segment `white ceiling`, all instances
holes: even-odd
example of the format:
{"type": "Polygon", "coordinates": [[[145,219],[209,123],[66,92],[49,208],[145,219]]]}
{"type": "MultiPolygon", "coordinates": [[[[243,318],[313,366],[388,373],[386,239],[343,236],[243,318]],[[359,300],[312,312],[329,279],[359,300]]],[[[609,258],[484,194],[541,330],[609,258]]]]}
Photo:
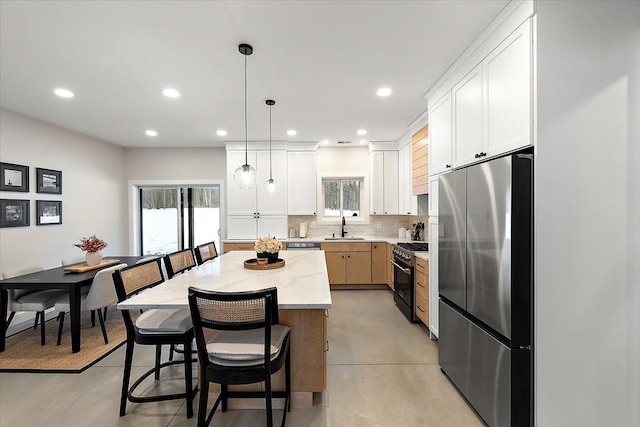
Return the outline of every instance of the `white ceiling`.
{"type": "Polygon", "coordinates": [[[504,7],[508,0],[458,1],[0,1],[0,103],[1,107],[123,146],[136,147],[221,147],[225,141],[244,141],[244,56],[237,51],[239,43],[250,43],[255,52],[247,58],[249,114],[249,141],[264,141],[269,139],[269,112],[264,100],[274,98],[272,137],[274,141],[352,141],[354,146],[361,138],[355,131],[366,128],[366,141],[396,141],[407,133],[409,124],[426,110],[425,92],[504,7]],[[52,94],[55,87],[71,89],[76,96],[65,100],[52,94]],[[165,87],[177,88],[183,96],[172,100],[161,95],[165,87]],[[374,92],[383,85],[393,89],[391,97],[379,99],[374,92]],[[147,129],[156,129],[159,135],[152,139],[144,134],[147,129]],[[217,128],[229,131],[227,137],[216,136],[217,128]],[[287,129],[297,129],[295,138],[286,135],[287,129]]]}

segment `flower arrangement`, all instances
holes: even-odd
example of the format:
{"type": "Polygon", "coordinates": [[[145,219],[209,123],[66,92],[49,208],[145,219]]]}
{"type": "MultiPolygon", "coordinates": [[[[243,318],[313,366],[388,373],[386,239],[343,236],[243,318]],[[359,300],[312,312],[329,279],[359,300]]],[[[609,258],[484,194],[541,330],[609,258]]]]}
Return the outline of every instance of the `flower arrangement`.
{"type": "Polygon", "coordinates": [[[280,241],[275,238],[268,235],[268,236],[259,239],[254,243],[254,248],[257,253],[272,253],[274,254],[279,252],[284,246],[280,241]]]}
{"type": "Polygon", "coordinates": [[[106,242],[99,238],[94,235],[87,238],[83,236],[78,243],[72,245],[79,248],[84,251],[91,253],[97,252],[103,249],[108,246],[106,242]]]}

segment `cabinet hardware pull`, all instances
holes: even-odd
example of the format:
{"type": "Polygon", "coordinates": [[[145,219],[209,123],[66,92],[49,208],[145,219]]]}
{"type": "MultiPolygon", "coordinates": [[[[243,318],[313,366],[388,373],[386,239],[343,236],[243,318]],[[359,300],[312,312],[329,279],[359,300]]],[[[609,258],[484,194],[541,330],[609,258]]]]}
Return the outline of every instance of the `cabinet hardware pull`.
{"type": "Polygon", "coordinates": [[[447,164],[446,167],[447,168],[451,168],[451,165],[447,164]]]}
{"type": "Polygon", "coordinates": [[[423,288],[425,287],[421,284],[419,283],[421,282],[417,282],[417,285],[423,288]]]}
{"type": "Polygon", "coordinates": [[[477,153],[473,156],[476,158],[477,158],[481,157],[479,153],[478,155],[477,153]]]}
{"type": "Polygon", "coordinates": [[[417,307],[421,312],[425,313],[425,312],[418,304],[417,307]]]}

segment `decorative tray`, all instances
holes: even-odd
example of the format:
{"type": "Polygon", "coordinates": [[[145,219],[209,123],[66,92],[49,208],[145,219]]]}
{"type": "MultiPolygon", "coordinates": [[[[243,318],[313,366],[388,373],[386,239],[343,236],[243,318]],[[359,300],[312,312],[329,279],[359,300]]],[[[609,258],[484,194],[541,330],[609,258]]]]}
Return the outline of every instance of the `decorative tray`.
{"type": "Polygon", "coordinates": [[[257,270],[269,270],[274,269],[281,268],[285,266],[285,260],[278,258],[276,262],[269,264],[259,265],[256,258],[252,258],[244,261],[244,268],[248,269],[257,270]]]}
{"type": "Polygon", "coordinates": [[[67,267],[66,266],[63,270],[67,272],[77,273],[81,273],[100,268],[112,265],[118,264],[120,260],[114,259],[106,259],[95,265],[79,264],[67,267]]]}

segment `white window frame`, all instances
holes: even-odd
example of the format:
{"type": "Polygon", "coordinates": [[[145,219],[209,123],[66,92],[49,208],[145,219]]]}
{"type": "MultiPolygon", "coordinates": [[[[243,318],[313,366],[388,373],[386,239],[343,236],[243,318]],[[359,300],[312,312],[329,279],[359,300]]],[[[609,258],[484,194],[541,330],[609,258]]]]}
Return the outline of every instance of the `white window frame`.
{"type": "Polygon", "coordinates": [[[362,180],[362,184],[360,190],[360,216],[356,217],[348,217],[349,224],[360,224],[364,225],[369,224],[369,205],[368,174],[361,172],[319,172],[317,182],[317,222],[320,224],[340,224],[343,217],[332,217],[324,215],[324,180],[362,180]]]}

